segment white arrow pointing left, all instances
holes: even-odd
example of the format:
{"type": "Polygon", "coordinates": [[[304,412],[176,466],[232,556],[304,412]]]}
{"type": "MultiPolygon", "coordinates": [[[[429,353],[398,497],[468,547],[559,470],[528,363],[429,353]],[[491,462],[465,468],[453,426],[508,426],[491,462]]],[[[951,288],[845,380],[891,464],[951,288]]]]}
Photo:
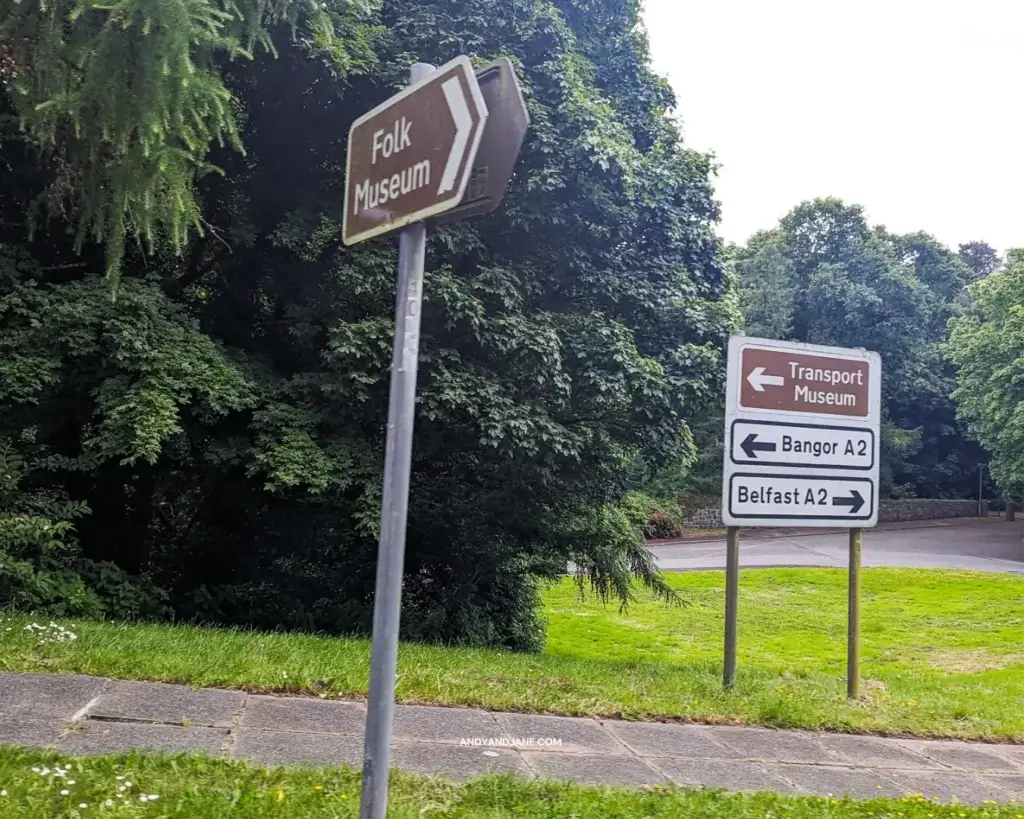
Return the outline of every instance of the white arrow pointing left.
{"type": "Polygon", "coordinates": [[[786,379],[782,376],[767,375],[764,367],[756,367],[747,377],[748,382],[755,391],[760,392],[764,391],[765,385],[772,386],[783,386],[786,379]]]}
{"type": "Polygon", "coordinates": [[[462,162],[473,126],[473,122],[459,78],[454,77],[442,83],[442,89],[456,127],[456,131],[438,190],[438,196],[454,189],[457,175],[462,162]]]}

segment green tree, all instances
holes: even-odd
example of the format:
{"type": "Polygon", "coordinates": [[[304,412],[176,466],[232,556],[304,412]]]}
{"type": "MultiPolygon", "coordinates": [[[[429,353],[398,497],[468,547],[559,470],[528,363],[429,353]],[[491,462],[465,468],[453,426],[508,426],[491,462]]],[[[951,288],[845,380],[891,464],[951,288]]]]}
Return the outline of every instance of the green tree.
{"type": "Polygon", "coordinates": [[[976,241],[959,245],[958,254],[961,260],[973,270],[973,279],[981,279],[996,271],[999,267],[1001,262],[998,252],[985,242],[976,241]]]}
{"type": "MultiPolygon", "coordinates": [[[[406,636],[534,648],[542,640],[536,585],[575,563],[600,594],[629,599],[632,577],[665,594],[646,550],[629,493],[663,465],[693,457],[690,421],[719,399],[723,345],[736,317],[715,234],[710,158],[685,149],[669,114],[675,101],[665,82],[652,74],[635,2],[388,1],[364,23],[374,33],[373,69],[340,76],[305,40],[274,39],[278,51],[215,65],[237,112],[240,150],[213,145],[205,159],[224,172],[201,177],[194,197],[203,234],[191,234],[179,255],[156,246],[151,253],[128,246],[118,306],[97,302],[105,262],[88,240],[79,258],[57,230],[32,243],[5,220],[3,238],[27,250],[8,285],[14,307],[0,317],[0,339],[22,359],[45,355],[2,420],[16,439],[33,405],[45,402],[51,422],[36,439],[59,459],[39,481],[63,484],[93,512],[75,525],[83,556],[115,564],[167,590],[177,614],[264,626],[366,631],[370,625],[393,319],[395,254],[393,237],[346,249],[339,243],[345,144],[349,122],[402,87],[414,59],[439,64],[462,52],[481,62],[506,54],[518,65],[533,124],[504,204],[495,214],[429,232],[403,620],[406,636]]],[[[36,161],[0,166],[0,205],[13,216],[32,193],[53,184],[53,169],[36,161]]]]}
{"type": "Polygon", "coordinates": [[[372,63],[372,36],[363,2],[302,0],[224,2],[220,0],[118,0],[100,3],[94,0],[0,0],[0,76],[24,131],[44,153],[52,171],[35,203],[61,221],[71,213],[76,250],[88,239],[106,246],[108,274],[118,275],[128,238],[144,242],[148,253],[184,248],[192,230],[202,234],[205,229],[195,187],[198,177],[219,169],[208,160],[212,147],[226,145],[242,151],[237,103],[221,76],[223,63],[276,52],[272,33],[281,41],[285,26],[310,58],[326,61],[339,78],[372,63]]]}
{"type": "Polygon", "coordinates": [[[989,466],[991,474],[1006,498],[1019,504],[1024,498],[1024,380],[1021,376],[1024,372],[1024,252],[1010,250],[1003,268],[971,285],[972,306],[969,312],[952,320],[948,351],[949,357],[958,367],[955,396],[960,417],[966,421],[972,434],[990,454],[989,466]]]}
{"type": "Polygon", "coordinates": [[[749,335],[766,338],[781,339],[789,338],[793,330],[797,278],[793,266],[787,255],[783,237],[776,233],[755,235],[749,242],[747,250],[741,252],[736,267],[739,282],[740,304],[744,329],[749,335]]]}
{"type": "Polygon", "coordinates": [[[882,354],[883,452],[881,468],[884,492],[928,497],[969,494],[973,471],[982,454],[958,425],[949,395],[953,387],[953,369],[941,356],[948,321],[972,272],[962,259],[926,234],[892,235],[883,228],[869,226],[861,209],[832,198],[802,203],[783,218],[775,229],[757,234],[737,255],[737,269],[747,331],[753,334],[764,332],[770,337],[849,347],[866,347],[882,354]]]}

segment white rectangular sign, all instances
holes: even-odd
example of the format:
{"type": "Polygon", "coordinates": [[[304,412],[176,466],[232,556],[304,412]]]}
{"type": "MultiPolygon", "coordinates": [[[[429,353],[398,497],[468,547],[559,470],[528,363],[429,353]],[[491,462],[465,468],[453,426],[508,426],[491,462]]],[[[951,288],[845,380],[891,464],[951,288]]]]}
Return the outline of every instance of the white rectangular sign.
{"type": "Polygon", "coordinates": [[[871,527],[877,524],[879,488],[881,357],[869,351],[738,336],[730,338],[727,381],[722,516],[726,526],[871,527]]]}
{"type": "Polygon", "coordinates": [[[736,472],[730,476],[728,502],[729,516],[738,519],[767,519],[790,523],[810,517],[827,521],[834,525],[838,523],[868,521],[875,517],[875,484],[870,478],[783,474],[745,473],[736,472]]]}
{"type": "Polygon", "coordinates": [[[737,419],[732,422],[730,432],[733,463],[738,465],[777,466],[816,469],[871,470],[875,461],[874,431],[869,428],[737,419]]]}

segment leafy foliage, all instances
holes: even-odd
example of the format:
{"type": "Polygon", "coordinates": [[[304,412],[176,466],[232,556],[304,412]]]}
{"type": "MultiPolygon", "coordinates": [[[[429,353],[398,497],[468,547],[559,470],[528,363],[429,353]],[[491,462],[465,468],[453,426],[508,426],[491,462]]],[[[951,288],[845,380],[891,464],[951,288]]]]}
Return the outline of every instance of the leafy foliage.
{"type": "MultiPolygon", "coordinates": [[[[882,488],[892,496],[947,497],[972,494],[976,465],[985,458],[957,422],[950,394],[954,386],[954,370],[943,357],[947,320],[959,311],[963,290],[975,274],[965,260],[923,233],[898,236],[868,225],[861,209],[832,198],[802,203],[782,219],[776,229],[758,234],[736,254],[741,308],[749,334],[847,347],[867,347],[881,353],[883,369],[882,488]]],[[[972,259],[985,257],[977,247],[965,253],[972,259]]]]}
{"type": "MultiPolygon", "coordinates": [[[[83,242],[51,230],[46,243],[5,225],[2,239],[18,251],[6,262],[0,330],[6,389],[0,432],[14,439],[30,427],[44,467],[39,485],[62,484],[92,512],[75,526],[83,557],[113,564],[166,590],[176,615],[279,628],[364,632],[370,628],[393,320],[395,248],[392,238],[344,249],[339,240],[346,128],[352,120],[400,88],[414,59],[439,64],[463,52],[482,62],[504,54],[517,63],[533,123],[504,204],[494,215],[430,230],[405,580],[405,636],[532,649],[544,639],[536,588],[574,562],[600,596],[630,600],[635,583],[669,597],[642,542],[646,520],[629,493],[665,465],[693,457],[689,423],[719,398],[724,340],[737,318],[715,235],[710,158],[686,150],[669,115],[674,100],[665,82],[651,74],[636,4],[619,2],[391,1],[375,11],[359,6],[272,5],[213,31],[188,17],[164,44],[189,57],[206,84],[185,92],[178,61],[125,109],[83,84],[56,126],[26,118],[26,132],[2,150],[32,160],[0,167],[0,207],[12,215],[51,190],[94,191],[110,173],[131,175],[127,210],[100,212],[78,194],[61,199],[83,242]],[[136,199],[173,195],[143,173],[165,144],[187,159],[189,194],[178,216],[154,211],[151,232],[136,199]],[[171,241],[126,253],[117,305],[99,275],[118,254],[96,252],[98,241],[119,241],[119,219],[145,237],[170,229],[171,241]],[[273,24],[292,15],[299,39],[278,36],[273,24]],[[96,115],[80,136],[69,123],[87,110],[96,115]],[[327,19],[335,34],[304,37],[327,19]],[[164,131],[139,134],[153,118],[164,131]],[[224,174],[196,175],[209,164],[224,174]]],[[[44,43],[16,62],[43,76],[53,58],[71,55],[96,71],[118,43],[125,59],[149,48],[144,3],[122,32],[80,31],[74,44],[44,43]]],[[[93,26],[113,19],[105,7],[86,15],[93,26]]],[[[222,7],[200,3],[194,13],[208,20],[222,7]]],[[[125,77],[127,62],[107,74],[125,77]]]]}
{"type": "Polygon", "coordinates": [[[314,0],[194,0],[117,0],[111,3],[92,0],[1,0],[0,5],[0,39],[5,45],[5,81],[22,127],[44,151],[53,172],[43,200],[52,216],[75,221],[75,247],[80,250],[87,238],[106,245],[108,274],[120,272],[127,237],[144,240],[151,255],[159,246],[178,251],[186,245],[190,230],[204,231],[201,206],[195,195],[196,178],[217,168],[207,160],[214,145],[242,150],[237,101],[224,82],[219,65],[226,60],[251,59],[259,52],[276,53],[270,31],[287,23],[311,55],[327,60],[339,74],[365,69],[373,60],[363,4],[341,0],[328,4],[314,0]]]}
{"type": "Polygon", "coordinates": [[[965,264],[973,270],[975,279],[981,279],[996,271],[1000,267],[1001,261],[999,253],[985,242],[976,241],[959,245],[958,255],[965,264]]]}
{"type": "Polygon", "coordinates": [[[971,432],[990,454],[990,472],[1006,498],[1019,504],[1024,498],[1024,388],[1021,376],[1024,371],[1024,253],[1011,251],[1004,266],[998,271],[971,285],[972,308],[969,313],[953,320],[948,350],[951,359],[958,367],[956,397],[960,415],[968,424],[971,432]]]}

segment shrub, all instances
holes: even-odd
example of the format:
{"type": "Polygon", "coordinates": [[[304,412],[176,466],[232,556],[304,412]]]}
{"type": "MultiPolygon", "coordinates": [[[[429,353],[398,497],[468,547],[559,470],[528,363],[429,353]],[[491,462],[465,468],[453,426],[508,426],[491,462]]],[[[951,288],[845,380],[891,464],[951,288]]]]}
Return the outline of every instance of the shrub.
{"type": "Polygon", "coordinates": [[[74,521],[90,512],[85,504],[69,500],[58,493],[21,489],[29,469],[26,461],[8,441],[0,441],[0,607],[37,611],[51,616],[120,617],[157,616],[163,613],[161,593],[127,574],[113,564],[80,559],[74,530],[74,521]]]}

